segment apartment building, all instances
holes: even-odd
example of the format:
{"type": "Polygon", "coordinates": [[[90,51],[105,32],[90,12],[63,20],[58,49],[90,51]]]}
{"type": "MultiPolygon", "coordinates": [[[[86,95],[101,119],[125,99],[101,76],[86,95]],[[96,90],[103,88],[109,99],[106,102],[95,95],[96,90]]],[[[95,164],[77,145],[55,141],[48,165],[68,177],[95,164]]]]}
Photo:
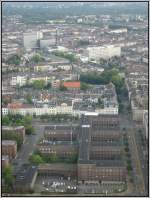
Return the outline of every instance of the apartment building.
{"type": "Polygon", "coordinates": [[[17,153],[17,145],[16,141],[8,140],[2,140],[2,155],[8,155],[10,160],[16,157],[17,153]]]}
{"type": "Polygon", "coordinates": [[[2,126],[2,136],[14,134],[19,137],[20,140],[23,144],[25,140],[25,127],[23,126],[10,127],[8,126],[2,126]]]}

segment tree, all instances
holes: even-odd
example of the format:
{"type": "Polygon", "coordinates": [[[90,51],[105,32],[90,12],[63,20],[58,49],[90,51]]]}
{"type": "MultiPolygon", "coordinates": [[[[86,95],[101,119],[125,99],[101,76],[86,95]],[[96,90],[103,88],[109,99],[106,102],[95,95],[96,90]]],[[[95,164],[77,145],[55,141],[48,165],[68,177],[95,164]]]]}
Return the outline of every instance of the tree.
{"type": "Polygon", "coordinates": [[[131,165],[131,160],[127,160],[127,164],[130,165],[131,165]]]}
{"type": "Polygon", "coordinates": [[[75,62],[77,59],[74,54],[64,52],[60,51],[56,51],[55,50],[54,55],[57,56],[68,59],[70,62],[75,62]]]}
{"type": "Polygon", "coordinates": [[[129,148],[127,147],[125,147],[125,152],[129,152],[129,148]]]}
{"type": "Polygon", "coordinates": [[[34,129],[33,126],[29,125],[25,127],[26,129],[26,134],[29,135],[33,134],[34,133],[34,129]]]}
{"type": "Polygon", "coordinates": [[[127,165],[127,169],[128,171],[132,171],[132,166],[131,165],[127,165]]]}
{"type": "Polygon", "coordinates": [[[2,125],[10,125],[11,123],[11,121],[7,115],[6,116],[2,116],[2,125]]]}
{"type": "Polygon", "coordinates": [[[27,115],[23,117],[23,121],[25,125],[27,125],[31,124],[32,120],[32,116],[28,115],[27,115]]]}
{"type": "Polygon", "coordinates": [[[32,56],[31,59],[32,62],[37,63],[44,61],[44,58],[39,55],[40,54],[36,54],[32,56]]]}
{"type": "Polygon", "coordinates": [[[3,175],[4,181],[8,189],[11,189],[13,184],[14,178],[12,171],[12,170],[11,166],[8,166],[4,168],[3,175]]]}
{"type": "Polygon", "coordinates": [[[8,64],[19,65],[21,60],[21,59],[17,54],[15,55],[14,55],[8,58],[7,62],[8,64]]]}
{"type": "Polygon", "coordinates": [[[8,105],[9,102],[10,104],[11,100],[8,96],[7,98],[3,98],[2,100],[2,104],[7,105],[8,105]]]}
{"type": "Polygon", "coordinates": [[[45,85],[44,89],[50,89],[51,87],[51,82],[48,82],[47,85],[45,85]]]}
{"type": "Polygon", "coordinates": [[[98,105],[101,107],[103,104],[103,102],[101,98],[98,98],[98,105]]]}
{"type": "Polygon", "coordinates": [[[35,164],[33,165],[38,165],[42,163],[43,163],[43,161],[42,157],[38,154],[32,154],[30,158],[31,163],[35,164]]]}
{"type": "Polygon", "coordinates": [[[62,91],[67,91],[67,88],[61,84],[59,90],[62,91]]]}
{"type": "Polygon", "coordinates": [[[79,40],[77,45],[80,46],[85,46],[90,44],[89,41],[90,40],[79,40]]]}
{"type": "Polygon", "coordinates": [[[22,145],[22,141],[20,137],[14,133],[4,132],[6,133],[2,133],[2,140],[13,140],[17,142],[17,150],[20,149],[21,145],[22,145]]]}
{"type": "Polygon", "coordinates": [[[30,104],[33,104],[32,97],[29,93],[26,97],[26,101],[30,104]]]}
{"type": "Polygon", "coordinates": [[[120,103],[118,99],[119,105],[119,113],[122,113],[124,108],[124,106],[121,102],[120,103]]]}
{"type": "Polygon", "coordinates": [[[43,89],[45,86],[45,81],[43,80],[35,80],[32,85],[35,89],[43,89]]]}
{"type": "Polygon", "coordinates": [[[89,87],[89,85],[85,83],[82,82],[81,85],[80,89],[83,90],[87,90],[89,87]]]}

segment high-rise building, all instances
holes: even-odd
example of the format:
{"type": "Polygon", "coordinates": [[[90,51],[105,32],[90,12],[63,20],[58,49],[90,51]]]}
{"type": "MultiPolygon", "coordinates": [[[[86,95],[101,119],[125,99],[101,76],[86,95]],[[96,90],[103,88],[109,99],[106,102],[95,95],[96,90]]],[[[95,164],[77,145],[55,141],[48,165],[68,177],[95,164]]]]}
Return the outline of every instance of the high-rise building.
{"type": "Polygon", "coordinates": [[[25,49],[26,48],[27,49],[32,49],[40,47],[39,46],[39,40],[43,38],[43,33],[39,31],[38,32],[34,32],[24,33],[23,40],[25,49]]]}

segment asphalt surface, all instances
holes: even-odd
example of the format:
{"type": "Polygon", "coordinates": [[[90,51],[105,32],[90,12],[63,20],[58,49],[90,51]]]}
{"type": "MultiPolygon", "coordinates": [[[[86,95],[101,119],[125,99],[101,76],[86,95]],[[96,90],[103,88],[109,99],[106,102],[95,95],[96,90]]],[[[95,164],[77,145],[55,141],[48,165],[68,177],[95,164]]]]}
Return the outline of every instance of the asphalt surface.
{"type": "Polygon", "coordinates": [[[137,136],[136,132],[138,128],[140,127],[136,125],[134,121],[132,121],[131,115],[129,115],[123,114],[125,115],[121,115],[121,128],[125,128],[127,133],[128,138],[130,147],[132,160],[133,170],[133,179],[135,187],[133,194],[136,196],[143,196],[147,195],[148,187],[148,163],[143,154],[146,148],[142,148],[141,142],[139,142],[140,138],[138,137],[137,136]]]}
{"type": "Polygon", "coordinates": [[[33,122],[33,124],[35,131],[36,134],[32,135],[28,135],[27,134],[26,139],[23,145],[22,145],[20,150],[18,151],[16,159],[13,160],[14,173],[16,173],[20,168],[23,164],[28,163],[28,160],[33,151],[36,149],[36,144],[40,138],[41,139],[43,137],[44,127],[44,125],[39,125],[35,123],[35,125],[33,122]]]}

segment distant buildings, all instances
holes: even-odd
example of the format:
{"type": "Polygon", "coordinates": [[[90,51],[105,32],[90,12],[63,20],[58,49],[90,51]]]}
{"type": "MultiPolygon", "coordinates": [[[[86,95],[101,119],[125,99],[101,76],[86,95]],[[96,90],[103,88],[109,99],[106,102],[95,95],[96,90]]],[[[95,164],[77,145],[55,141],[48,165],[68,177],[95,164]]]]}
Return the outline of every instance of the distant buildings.
{"type": "MultiPolygon", "coordinates": [[[[104,114],[111,115],[118,115],[118,104],[117,97],[115,89],[115,86],[111,83],[107,85],[101,85],[95,86],[84,91],[80,90],[80,82],[76,81],[70,81],[72,82],[67,81],[69,82],[64,82],[63,84],[68,90],[63,93],[63,97],[62,98],[62,93],[58,92],[53,92],[50,94],[45,92],[45,94],[40,94],[40,100],[35,100],[34,104],[27,104],[18,102],[10,103],[2,109],[2,111],[3,115],[7,115],[8,113],[13,114],[19,114],[24,115],[28,114],[33,115],[33,114],[38,115],[49,114],[47,115],[65,114],[69,114],[73,116],[82,116],[80,115],[85,114],[88,112],[96,112],[97,114],[106,115],[104,114]]],[[[52,81],[52,87],[57,89],[60,84],[60,81],[52,81]]]]}

